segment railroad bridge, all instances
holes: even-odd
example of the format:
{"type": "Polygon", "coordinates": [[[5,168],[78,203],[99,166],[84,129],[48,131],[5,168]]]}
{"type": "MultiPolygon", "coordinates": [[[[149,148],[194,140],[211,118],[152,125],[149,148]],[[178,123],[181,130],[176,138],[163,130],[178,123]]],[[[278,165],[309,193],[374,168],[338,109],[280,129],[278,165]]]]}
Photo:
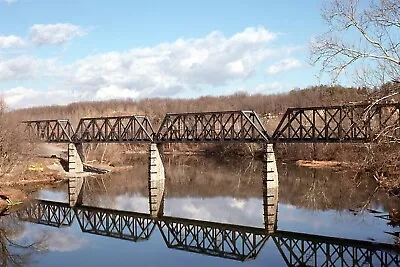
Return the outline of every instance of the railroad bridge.
{"type": "MultiPolygon", "coordinates": [[[[273,132],[268,132],[257,114],[253,111],[230,111],[183,113],[167,113],[157,131],[154,129],[149,118],[145,115],[87,118],[82,118],[75,128],[67,119],[24,121],[27,132],[45,142],[54,143],[68,143],[68,157],[69,173],[83,173],[83,160],[82,143],[142,143],[149,144],[149,188],[153,190],[150,194],[159,195],[158,190],[164,186],[165,176],[161,150],[164,143],[219,143],[223,142],[246,143],[258,143],[263,145],[264,149],[265,166],[264,171],[267,175],[268,184],[270,188],[278,187],[278,176],[273,147],[274,143],[363,143],[374,142],[381,136],[398,140],[400,136],[400,103],[388,104],[330,106],[322,107],[288,108],[273,132]]],[[[75,177],[72,187],[82,187],[82,179],[75,177]]],[[[159,200],[154,202],[156,210],[160,208],[159,200]]]]}
{"type": "Polygon", "coordinates": [[[400,119],[399,115],[400,103],[393,103],[389,104],[361,105],[334,106],[299,108],[288,108],[274,131],[269,133],[266,130],[258,115],[253,111],[228,111],[185,113],[170,113],[166,114],[159,128],[155,131],[148,117],[144,115],[137,115],[110,117],[82,118],[75,129],[67,119],[24,121],[28,133],[37,136],[43,141],[53,143],[71,143],[75,144],[90,143],[199,143],[222,142],[257,143],[267,144],[280,143],[356,143],[372,142],[383,132],[390,132],[390,137],[398,139],[400,131],[400,119]]]}

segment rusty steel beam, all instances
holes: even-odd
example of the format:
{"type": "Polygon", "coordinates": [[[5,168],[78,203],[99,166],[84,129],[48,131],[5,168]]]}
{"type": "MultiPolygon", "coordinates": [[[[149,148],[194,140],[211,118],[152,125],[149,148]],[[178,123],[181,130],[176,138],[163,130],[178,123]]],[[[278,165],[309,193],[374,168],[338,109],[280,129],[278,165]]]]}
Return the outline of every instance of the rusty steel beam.
{"type": "Polygon", "coordinates": [[[170,113],[166,115],[156,135],[156,141],[165,143],[170,142],[188,142],[193,143],[216,142],[268,142],[268,136],[255,111],[223,111],[221,112],[178,113],[170,113]]]}
{"type": "Polygon", "coordinates": [[[352,143],[358,142],[359,143],[373,142],[380,137],[385,137],[393,139],[400,139],[400,111],[399,113],[400,103],[395,103],[391,104],[361,105],[297,108],[288,108],[272,136],[272,142],[293,143],[299,142],[306,143],[316,143],[320,142],[327,143],[345,142],[352,143]]]}
{"type": "Polygon", "coordinates": [[[95,143],[109,143],[116,142],[114,143],[137,142],[152,142],[153,140],[154,130],[147,116],[137,115],[132,115],[130,116],[107,117],[89,118],[84,118],[80,120],[73,137],[73,141],[82,143],[86,142],[95,143]]]}

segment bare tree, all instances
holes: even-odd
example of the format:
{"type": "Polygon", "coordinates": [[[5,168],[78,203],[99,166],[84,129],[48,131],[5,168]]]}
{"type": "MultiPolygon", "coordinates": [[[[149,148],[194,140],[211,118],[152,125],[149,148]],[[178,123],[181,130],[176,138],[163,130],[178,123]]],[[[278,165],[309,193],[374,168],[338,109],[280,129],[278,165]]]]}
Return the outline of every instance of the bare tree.
{"type": "Polygon", "coordinates": [[[345,71],[354,71],[357,78],[361,78],[364,83],[375,85],[390,81],[400,82],[400,0],[362,0],[325,0],[321,13],[323,20],[327,23],[329,30],[325,33],[317,37],[310,43],[311,61],[313,64],[320,63],[322,72],[328,72],[331,76],[332,80],[335,82],[340,74],[345,71]]]}

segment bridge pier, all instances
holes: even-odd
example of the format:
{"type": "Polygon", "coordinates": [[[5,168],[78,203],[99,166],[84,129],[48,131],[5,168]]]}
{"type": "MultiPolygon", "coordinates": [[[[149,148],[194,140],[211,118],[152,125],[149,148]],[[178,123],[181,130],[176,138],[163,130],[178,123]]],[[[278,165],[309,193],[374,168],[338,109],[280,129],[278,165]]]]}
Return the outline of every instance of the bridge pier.
{"type": "Polygon", "coordinates": [[[273,148],[273,144],[264,144],[264,159],[263,182],[263,196],[264,216],[264,220],[265,228],[268,233],[274,233],[277,228],[278,199],[279,187],[279,183],[278,174],[275,156],[273,148]]]}
{"type": "Polygon", "coordinates": [[[82,143],[69,143],[68,146],[68,172],[71,173],[82,173],[83,171],[83,159],[84,161],[83,154],[83,148],[82,143]]]}
{"type": "Polygon", "coordinates": [[[268,183],[268,188],[277,188],[279,185],[278,173],[275,155],[273,147],[273,144],[265,144],[264,147],[264,174],[263,178],[265,178],[267,183],[268,183]]]}
{"type": "Polygon", "coordinates": [[[83,189],[84,177],[79,177],[75,176],[77,177],[70,177],[68,180],[68,188],[69,204],[72,208],[73,207],[77,205],[81,205],[82,203],[82,198],[83,192],[82,194],[83,189]]]}
{"type": "Polygon", "coordinates": [[[148,179],[149,199],[150,215],[153,217],[158,217],[163,215],[164,202],[165,186],[165,173],[164,166],[162,160],[162,144],[151,143],[149,146],[149,174],[148,179]]]}

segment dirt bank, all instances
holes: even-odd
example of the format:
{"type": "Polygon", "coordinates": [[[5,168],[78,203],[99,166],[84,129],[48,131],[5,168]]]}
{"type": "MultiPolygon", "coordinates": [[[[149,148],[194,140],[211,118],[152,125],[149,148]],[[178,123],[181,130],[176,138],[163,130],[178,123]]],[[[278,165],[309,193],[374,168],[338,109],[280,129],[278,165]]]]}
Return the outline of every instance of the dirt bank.
{"type": "Polygon", "coordinates": [[[329,168],[341,170],[341,169],[345,169],[356,168],[355,163],[346,162],[334,161],[326,161],[308,160],[297,160],[296,163],[296,165],[304,167],[315,168],[329,168]]]}
{"type": "Polygon", "coordinates": [[[0,189],[8,188],[12,188],[20,191],[26,194],[51,186],[53,186],[65,180],[66,178],[65,173],[59,159],[55,158],[35,157],[18,167],[18,169],[9,174],[0,177],[0,189]]]}

